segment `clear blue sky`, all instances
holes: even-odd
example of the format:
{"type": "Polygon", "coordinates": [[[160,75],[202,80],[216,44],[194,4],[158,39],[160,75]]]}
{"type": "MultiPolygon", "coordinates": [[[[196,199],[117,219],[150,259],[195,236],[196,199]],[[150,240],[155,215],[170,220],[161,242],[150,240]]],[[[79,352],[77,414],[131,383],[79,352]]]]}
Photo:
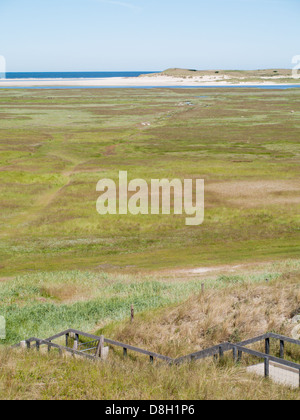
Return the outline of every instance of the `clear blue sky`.
{"type": "Polygon", "coordinates": [[[201,69],[252,69],[278,67],[283,68],[292,68],[291,60],[294,55],[300,55],[300,0],[104,0],[0,0],[0,54],[6,58],[8,71],[98,71],[163,70],[170,67],[177,67],[201,69]]]}

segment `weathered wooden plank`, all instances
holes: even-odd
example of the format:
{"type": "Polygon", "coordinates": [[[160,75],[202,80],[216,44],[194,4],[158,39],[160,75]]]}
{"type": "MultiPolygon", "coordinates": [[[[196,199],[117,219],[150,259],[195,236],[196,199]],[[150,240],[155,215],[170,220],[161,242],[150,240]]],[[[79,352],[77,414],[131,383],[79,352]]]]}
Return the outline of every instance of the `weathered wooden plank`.
{"type": "MultiPolygon", "coordinates": [[[[268,355],[269,361],[272,361],[282,365],[297,369],[300,369],[300,364],[299,364],[278,358],[274,356],[268,355]]],[[[262,359],[265,359],[266,355],[266,353],[262,353],[245,347],[241,347],[237,345],[232,345],[232,349],[236,346],[237,350],[262,359]]]]}
{"type": "Polygon", "coordinates": [[[265,357],[264,362],[264,373],[266,378],[270,376],[270,361],[269,357],[265,357]]]}
{"type": "Polygon", "coordinates": [[[167,361],[172,361],[173,359],[169,357],[158,354],[154,352],[149,351],[142,349],[129,345],[119,342],[105,338],[105,343],[116,346],[121,347],[124,349],[125,348],[132,351],[149,356],[154,356],[152,357],[167,361]]]}
{"type": "Polygon", "coordinates": [[[98,336],[91,334],[83,332],[78,330],[72,329],[68,330],[68,332],[70,332],[78,336],[87,337],[85,338],[90,338],[91,340],[95,340],[99,341],[100,337],[101,336],[98,336]]]}
{"type": "MultiPolygon", "coordinates": [[[[41,345],[47,345],[48,349],[53,348],[57,348],[60,352],[65,351],[94,360],[98,358],[105,343],[123,348],[123,354],[126,358],[128,350],[149,356],[152,363],[155,358],[171,363],[180,363],[187,361],[203,359],[208,357],[217,356],[223,357],[224,353],[232,349],[234,360],[241,358],[243,352],[259,358],[264,359],[266,364],[271,361],[291,368],[295,368],[299,370],[299,382],[300,380],[300,365],[283,359],[284,355],[284,343],[288,342],[293,344],[300,345],[300,341],[276,334],[272,333],[268,333],[242,342],[237,344],[227,343],[222,343],[216,346],[193,353],[174,360],[175,359],[146,350],[102,337],[72,329],[69,329],[43,340],[32,337],[25,341],[27,348],[31,347],[32,343],[35,343],[34,347],[38,350],[41,345]],[[83,353],[88,349],[81,351],[77,348],[79,335],[88,338],[94,341],[82,345],[89,345],[98,342],[96,356],[83,353]],[[280,340],[280,358],[269,355],[270,349],[270,338],[272,338],[280,340]],[[265,346],[266,353],[262,353],[245,347],[247,345],[261,341],[265,340],[266,348],[265,346]],[[66,346],[62,346],[52,343],[53,340],[66,335],[66,346]],[[68,339],[70,334],[75,335],[75,344],[73,349],[68,348],[68,339]]],[[[18,343],[14,348],[19,347],[21,343],[18,343]]]]}
{"type": "Polygon", "coordinates": [[[284,359],[285,349],[285,344],[284,340],[280,340],[280,358],[284,359]]]}
{"type": "Polygon", "coordinates": [[[104,343],[104,336],[102,335],[99,340],[95,355],[95,357],[99,357],[101,358],[103,353],[104,343]]]}
{"type": "Polygon", "coordinates": [[[68,352],[72,354],[78,355],[92,360],[96,360],[95,356],[83,353],[77,350],[71,349],[67,347],[58,345],[58,344],[53,343],[46,340],[42,340],[36,339],[33,341],[38,341],[40,345],[46,345],[57,349],[61,351],[60,352],[64,351],[68,352]]]}
{"type": "Polygon", "coordinates": [[[224,351],[222,346],[219,346],[219,356],[221,360],[224,356],[224,351]]]}
{"type": "Polygon", "coordinates": [[[78,350],[84,353],[92,350],[96,350],[98,348],[96,347],[93,347],[85,349],[81,350],[78,350]]]}
{"type": "Polygon", "coordinates": [[[70,330],[66,330],[53,336],[45,339],[47,341],[52,341],[65,335],[70,333],[72,331],[70,330]]]}
{"type": "MultiPolygon", "coordinates": [[[[120,347],[125,348],[128,350],[131,350],[138,353],[150,356],[152,356],[155,358],[169,362],[171,362],[174,360],[172,358],[158,354],[157,353],[138,348],[134,346],[128,345],[123,343],[108,339],[104,339],[104,342],[108,344],[120,347]]],[[[83,332],[73,329],[69,329],[53,336],[47,339],[43,340],[43,342],[47,342],[47,343],[54,339],[59,338],[67,334],[73,333],[77,336],[81,335],[81,336],[92,339],[92,340],[99,341],[100,337],[95,335],[83,332]]],[[[36,341],[36,337],[35,339],[34,337],[29,340],[31,341],[36,341]]],[[[60,347],[64,349],[64,348],[65,347],[61,346],[60,347]]]]}
{"type": "Polygon", "coordinates": [[[237,349],[234,345],[233,350],[233,358],[234,362],[237,362],[237,349]]]}
{"type": "Polygon", "coordinates": [[[94,340],[92,341],[91,341],[83,343],[79,343],[78,347],[79,349],[84,348],[88,346],[91,347],[95,347],[97,348],[99,341],[100,340],[94,340]]]}
{"type": "Polygon", "coordinates": [[[265,340],[267,338],[269,338],[269,334],[263,334],[265,335],[258,336],[241,342],[237,343],[237,344],[241,346],[245,346],[259,342],[265,340]]]}
{"type": "Polygon", "coordinates": [[[194,360],[198,360],[213,356],[218,355],[220,351],[220,347],[221,347],[223,352],[228,350],[231,349],[230,344],[231,343],[222,343],[222,344],[197,352],[179,358],[175,360],[174,359],[174,363],[181,363],[192,359],[193,358],[194,360]]]}
{"type": "Polygon", "coordinates": [[[266,338],[265,341],[265,352],[266,354],[270,354],[270,338],[266,338]]]}
{"type": "Polygon", "coordinates": [[[271,333],[269,333],[269,337],[272,338],[280,340],[284,340],[282,341],[290,343],[292,344],[295,344],[300,346],[300,341],[295,339],[290,338],[282,335],[271,333]]]}
{"type": "MultiPolygon", "coordinates": [[[[105,338],[104,342],[108,344],[120,347],[125,348],[128,350],[134,351],[138,353],[143,354],[150,356],[151,355],[155,358],[156,358],[167,361],[172,361],[173,359],[169,357],[158,354],[154,352],[149,351],[133,346],[116,341],[105,338]]],[[[79,331],[74,329],[71,329],[67,332],[71,332],[82,336],[90,339],[99,341],[100,340],[100,336],[98,336],[91,334],[79,331]]]]}

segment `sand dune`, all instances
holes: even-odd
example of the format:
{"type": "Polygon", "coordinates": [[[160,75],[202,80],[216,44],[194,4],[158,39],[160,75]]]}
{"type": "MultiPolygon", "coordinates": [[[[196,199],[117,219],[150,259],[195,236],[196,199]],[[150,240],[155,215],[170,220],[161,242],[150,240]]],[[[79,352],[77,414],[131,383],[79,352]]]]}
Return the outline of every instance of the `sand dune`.
{"type": "MultiPolygon", "coordinates": [[[[211,75],[190,78],[166,76],[162,75],[158,75],[154,77],[122,77],[108,78],[86,79],[4,79],[0,80],[0,87],[80,87],[78,86],[87,87],[145,87],[182,86],[194,87],[211,86],[251,86],[255,85],[270,86],[276,84],[271,80],[262,80],[259,82],[250,82],[242,81],[238,83],[231,83],[229,77],[225,76],[209,76],[211,75]]],[[[295,79],[291,79],[291,83],[277,83],[279,85],[284,85],[295,84],[295,79]]]]}

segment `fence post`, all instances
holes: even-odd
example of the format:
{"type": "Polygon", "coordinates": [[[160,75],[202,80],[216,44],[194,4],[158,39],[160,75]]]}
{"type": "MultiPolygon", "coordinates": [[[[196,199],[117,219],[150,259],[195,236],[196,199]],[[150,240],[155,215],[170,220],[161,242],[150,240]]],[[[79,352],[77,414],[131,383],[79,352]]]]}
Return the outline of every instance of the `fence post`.
{"type": "Polygon", "coordinates": [[[100,338],[97,348],[95,356],[98,357],[102,358],[103,356],[104,340],[104,336],[102,335],[101,334],[100,338]]]}
{"type": "Polygon", "coordinates": [[[270,367],[269,361],[269,357],[265,357],[264,362],[265,376],[266,378],[269,377],[269,365],[270,367]]]}
{"type": "Polygon", "coordinates": [[[31,347],[31,342],[28,340],[26,340],[27,349],[30,349],[31,347]]]}
{"type": "Polygon", "coordinates": [[[235,347],[233,347],[233,359],[236,364],[237,361],[237,348],[235,347]]]}
{"type": "Polygon", "coordinates": [[[67,333],[65,337],[66,337],[66,347],[68,347],[69,343],[69,333],[67,333]]]}
{"type": "Polygon", "coordinates": [[[238,357],[237,361],[240,362],[241,362],[242,358],[242,352],[240,349],[238,352],[238,357]]]}
{"type": "Polygon", "coordinates": [[[219,357],[221,360],[224,356],[223,348],[220,346],[219,349],[219,357]]]}
{"type": "Polygon", "coordinates": [[[270,338],[266,338],[265,341],[265,353],[269,355],[270,353],[270,338]]]}
{"type": "Polygon", "coordinates": [[[36,341],[36,350],[39,351],[40,349],[40,342],[38,341],[36,341]]]}
{"type": "Polygon", "coordinates": [[[127,348],[123,348],[123,357],[127,357],[127,348]]]}
{"type": "Polygon", "coordinates": [[[153,364],[154,360],[153,356],[150,356],[150,363],[153,364]]]}
{"type": "Polygon", "coordinates": [[[78,340],[75,339],[74,342],[73,346],[73,350],[78,350],[78,340]]]}
{"type": "Polygon", "coordinates": [[[205,289],[205,285],[203,282],[201,285],[201,292],[204,293],[205,289]]]}
{"type": "Polygon", "coordinates": [[[285,344],[284,340],[280,340],[280,358],[284,359],[285,345],[285,344]]]}
{"type": "Polygon", "coordinates": [[[133,322],[134,318],[134,305],[131,305],[131,324],[133,322]]]}

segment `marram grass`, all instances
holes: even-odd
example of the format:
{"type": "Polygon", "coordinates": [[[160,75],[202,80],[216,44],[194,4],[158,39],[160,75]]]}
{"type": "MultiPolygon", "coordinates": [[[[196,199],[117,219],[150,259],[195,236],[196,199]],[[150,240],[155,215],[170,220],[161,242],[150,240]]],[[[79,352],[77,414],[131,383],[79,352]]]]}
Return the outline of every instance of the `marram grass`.
{"type": "Polygon", "coordinates": [[[128,275],[97,273],[85,271],[46,272],[19,276],[15,279],[0,283],[0,296],[1,314],[6,318],[7,326],[7,338],[4,344],[12,344],[33,336],[40,338],[45,338],[65,329],[72,328],[87,331],[94,330],[99,325],[103,326],[112,321],[126,320],[130,315],[130,305],[134,304],[136,314],[162,307],[166,307],[185,300],[191,296],[200,293],[204,281],[206,289],[220,289],[247,284],[264,284],[267,278],[270,281],[280,279],[283,273],[296,271],[299,266],[299,260],[292,260],[281,264],[270,264],[255,272],[242,272],[238,274],[220,275],[203,279],[192,278],[187,281],[174,277],[163,278],[159,276],[149,275],[128,275]]]}

